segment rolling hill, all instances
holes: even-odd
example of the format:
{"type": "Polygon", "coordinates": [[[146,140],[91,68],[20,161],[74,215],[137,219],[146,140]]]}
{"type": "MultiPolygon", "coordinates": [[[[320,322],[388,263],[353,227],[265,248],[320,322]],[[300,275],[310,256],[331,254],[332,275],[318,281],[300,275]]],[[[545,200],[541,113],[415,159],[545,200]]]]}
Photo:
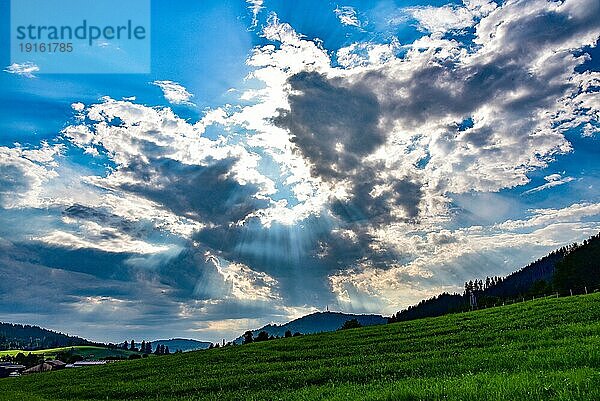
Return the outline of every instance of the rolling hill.
{"type": "MultiPolygon", "coordinates": [[[[362,326],[369,326],[383,324],[387,323],[387,319],[379,315],[367,315],[349,314],[337,312],[317,312],[294,320],[282,325],[267,325],[252,331],[254,338],[262,331],[266,331],[269,336],[279,337],[283,337],[288,330],[292,333],[310,334],[334,331],[340,329],[345,322],[352,319],[357,319],[362,326]]],[[[242,338],[241,336],[234,340],[238,344],[242,344],[242,338]]]]}
{"type": "Polygon", "coordinates": [[[233,400],[248,399],[323,400],[466,400],[473,401],[536,400],[565,400],[586,401],[600,399],[600,334],[600,293],[562,298],[547,298],[477,311],[362,328],[267,341],[252,344],[115,363],[100,367],[52,372],[0,381],[0,400],[159,400],[233,400]]]}

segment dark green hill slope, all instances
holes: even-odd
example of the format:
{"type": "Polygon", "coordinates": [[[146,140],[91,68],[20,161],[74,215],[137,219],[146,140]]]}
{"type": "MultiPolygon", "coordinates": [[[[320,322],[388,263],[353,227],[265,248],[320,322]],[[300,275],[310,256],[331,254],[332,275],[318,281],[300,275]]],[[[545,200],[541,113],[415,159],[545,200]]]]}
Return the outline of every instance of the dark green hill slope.
{"type": "Polygon", "coordinates": [[[600,234],[585,241],[582,245],[573,247],[571,252],[568,253],[561,261],[557,263],[554,276],[554,286],[556,290],[565,293],[574,290],[580,292],[583,287],[589,291],[598,290],[600,286],[600,234]]]}
{"type": "Polygon", "coordinates": [[[600,398],[600,294],[563,298],[549,298],[479,311],[356,329],[269,341],[254,344],[115,363],[107,366],[45,373],[34,376],[0,380],[0,399],[5,400],[158,400],[296,400],[347,399],[366,400],[594,400],[600,398]]]}

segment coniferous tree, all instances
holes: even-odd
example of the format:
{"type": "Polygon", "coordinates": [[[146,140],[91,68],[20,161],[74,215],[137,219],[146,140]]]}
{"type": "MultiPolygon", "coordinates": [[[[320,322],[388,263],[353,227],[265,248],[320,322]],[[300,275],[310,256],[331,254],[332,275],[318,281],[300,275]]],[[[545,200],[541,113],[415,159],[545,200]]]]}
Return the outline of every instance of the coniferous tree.
{"type": "Polygon", "coordinates": [[[258,342],[265,341],[269,340],[269,336],[267,332],[265,331],[260,331],[255,340],[255,342],[258,342]]]}
{"type": "Polygon", "coordinates": [[[243,344],[248,344],[254,342],[253,335],[252,331],[246,331],[243,336],[243,344]]]}
{"type": "Polygon", "coordinates": [[[362,326],[359,321],[355,318],[345,321],[340,330],[344,330],[349,329],[362,327],[362,326]]]}

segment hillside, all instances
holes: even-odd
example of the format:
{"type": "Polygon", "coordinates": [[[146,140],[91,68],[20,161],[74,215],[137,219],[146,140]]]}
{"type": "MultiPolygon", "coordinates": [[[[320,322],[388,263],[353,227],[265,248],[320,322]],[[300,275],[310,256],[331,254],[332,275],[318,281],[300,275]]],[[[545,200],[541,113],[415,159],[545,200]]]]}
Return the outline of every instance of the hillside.
{"type": "Polygon", "coordinates": [[[20,349],[29,350],[74,346],[79,345],[91,345],[92,343],[82,338],[71,336],[36,326],[6,323],[0,323],[0,350],[20,349]]]}
{"type": "MultiPolygon", "coordinates": [[[[253,337],[257,337],[258,333],[265,330],[270,336],[279,337],[283,337],[288,330],[292,333],[310,334],[334,331],[340,329],[345,322],[352,319],[357,319],[362,326],[370,326],[388,323],[386,319],[380,315],[367,315],[349,314],[337,312],[316,312],[291,321],[282,325],[267,325],[252,331],[253,337]]],[[[242,335],[234,341],[240,345],[242,342],[242,335]]]]}
{"type": "Polygon", "coordinates": [[[525,297],[547,295],[558,292],[562,295],[585,293],[586,286],[590,291],[600,288],[600,266],[597,262],[600,258],[600,233],[586,240],[581,244],[576,243],[556,249],[547,255],[504,277],[489,277],[465,283],[465,292],[461,294],[452,294],[444,293],[418,303],[394,314],[388,321],[393,322],[404,321],[428,317],[440,316],[450,313],[469,310],[474,299],[475,307],[486,307],[493,306],[525,297]],[[475,296],[472,300],[471,293],[475,296]]]}
{"type": "Polygon", "coordinates": [[[0,400],[103,400],[107,399],[170,400],[237,400],[241,399],[330,400],[496,400],[600,400],[600,354],[597,347],[600,340],[600,294],[562,298],[548,298],[512,305],[413,321],[283,339],[238,346],[116,363],[100,367],[44,373],[34,376],[0,380],[0,400]]]}
{"type": "Polygon", "coordinates": [[[553,284],[557,291],[566,293],[572,290],[581,291],[582,288],[590,290],[600,289],[600,233],[585,241],[579,246],[573,246],[570,251],[556,266],[556,271],[554,277],[553,284]]]}

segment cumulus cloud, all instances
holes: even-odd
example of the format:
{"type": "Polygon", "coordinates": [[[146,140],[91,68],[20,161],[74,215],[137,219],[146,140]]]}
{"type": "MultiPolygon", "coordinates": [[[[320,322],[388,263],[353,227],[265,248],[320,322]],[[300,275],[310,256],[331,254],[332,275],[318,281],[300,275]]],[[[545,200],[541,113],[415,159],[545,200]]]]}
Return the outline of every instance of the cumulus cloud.
{"type": "Polygon", "coordinates": [[[56,166],[55,157],[60,154],[62,148],[60,145],[52,146],[45,144],[39,148],[23,148],[19,146],[11,148],[5,147],[0,147],[0,206],[4,208],[21,208],[26,207],[33,208],[42,206],[44,202],[42,195],[45,183],[57,177],[58,173],[52,168],[56,166]]]}
{"type": "Polygon", "coordinates": [[[37,76],[33,75],[41,70],[36,64],[29,62],[23,63],[14,63],[5,68],[5,72],[18,75],[23,76],[27,78],[34,78],[37,76]]]}
{"type": "MultiPolygon", "coordinates": [[[[276,153],[284,154],[287,144],[280,144],[282,131],[287,133],[294,157],[302,156],[297,165],[307,165],[310,176],[298,174],[295,182],[311,185],[325,197],[328,210],[354,234],[361,252],[345,266],[378,265],[377,260],[386,260],[378,266],[406,265],[405,253],[419,256],[423,251],[420,246],[406,246],[412,237],[427,232],[441,244],[438,225],[451,222],[450,203],[452,194],[497,191],[526,184],[530,170],[546,167],[556,156],[572,151],[564,131],[595,119],[597,111],[590,72],[578,73],[574,69],[585,61],[585,56],[574,56],[573,50],[595,45],[600,30],[590,14],[581,12],[587,5],[573,2],[551,3],[546,1],[509,3],[499,8],[492,2],[468,2],[457,8],[429,11],[465,17],[439,29],[430,24],[433,34],[410,43],[404,56],[396,56],[392,50],[374,62],[364,57],[350,58],[358,45],[339,53],[340,68],[333,67],[327,52],[273,16],[264,31],[265,37],[279,43],[278,47],[266,46],[256,51],[248,63],[259,68],[253,75],[265,83],[265,89],[247,94],[260,102],[235,115],[238,123],[242,122],[259,132],[254,141],[276,153]],[[476,46],[468,46],[454,39],[445,39],[438,35],[442,31],[463,27],[474,28],[476,46]],[[389,227],[395,227],[395,236],[406,239],[395,245],[389,227]],[[553,27],[560,33],[550,38],[545,33],[553,27]],[[250,110],[259,112],[260,119],[246,114],[250,110]],[[391,247],[393,251],[384,253],[380,250],[391,247]],[[516,27],[529,27],[525,33],[516,27]]],[[[421,270],[412,266],[406,279],[413,282],[421,270]]],[[[340,256],[324,242],[324,254],[340,256]]],[[[446,288],[429,282],[420,283],[437,289],[446,288]]]]}
{"type": "Polygon", "coordinates": [[[66,127],[61,133],[82,149],[93,146],[102,148],[118,166],[115,171],[103,178],[98,177],[88,180],[97,186],[121,191],[152,201],[177,215],[204,223],[237,223],[250,214],[266,207],[270,203],[263,198],[274,191],[272,181],[257,171],[258,157],[240,145],[227,144],[224,138],[213,141],[202,136],[206,127],[220,120],[217,114],[209,113],[206,118],[193,125],[174,115],[170,109],[156,109],[124,101],[117,101],[107,98],[103,102],[90,106],[87,111],[87,118],[94,122],[91,126],[83,124],[66,127]]]}
{"type": "Polygon", "coordinates": [[[193,105],[195,104],[189,100],[193,97],[193,94],[189,93],[186,88],[178,83],[172,81],[166,80],[158,80],[151,83],[157,86],[163,91],[164,98],[172,104],[179,105],[183,104],[186,105],[193,105]]]}
{"type": "MultiPolygon", "coordinates": [[[[572,56],[569,50],[595,44],[599,29],[590,15],[574,12],[581,6],[566,2],[563,6],[541,2],[513,3],[490,13],[493,7],[472,3],[467,10],[478,10],[479,16],[485,15],[476,29],[477,48],[470,52],[455,41],[426,36],[412,44],[406,56],[372,66],[349,68],[342,70],[332,68],[322,60],[326,55],[275,19],[267,37],[283,42],[279,51],[266,49],[262,56],[268,55],[265,71],[275,64],[287,73],[288,92],[275,123],[290,132],[290,139],[309,163],[314,177],[336,180],[335,186],[347,194],[359,194],[361,181],[370,187],[362,198],[370,204],[380,196],[385,206],[400,218],[415,217],[417,208],[421,216],[438,215],[447,193],[473,191],[494,191],[528,183],[527,172],[547,165],[554,155],[570,151],[570,145],[554,122],[554,116],[564,105],[580,95],[582,87],[574,70],[584,59],[572,56]],[[569,28],[549,42],[544,37],[549,25],[563,26],[568,19],[569,28]],[[514,26],[536,25],[527,31],[527,38],[516,36],[514,26]],[[393,188],[394,183],[417,186],[418,190],[401,192],[393,188]],[[405,198],[407,202],[394,202],[391,194],[405,198]],[[292,59],[303,66],[290,69],[292,59]],[[362,133],[353,139],[353,131],[362,133]]],[[[593,109],[571,108],[572,113],[560,120],[578,119],[595,116],[593,109]]],[[[359,205],[349,203],[346,209],[362,211],[359,205]]]]}
{"type": "Polygon", "coordinates": [[[432,33],[443,33],[453,30],[458,30],[471,27],[475,24],[478,19],[487,15],[497,7],[495,2],[485,0],[465,0],[463,5],[445,5],[440,7],[426,6],[419,6],[406,9],[410,15],[418,21],[420,28],[432,33]]]}

